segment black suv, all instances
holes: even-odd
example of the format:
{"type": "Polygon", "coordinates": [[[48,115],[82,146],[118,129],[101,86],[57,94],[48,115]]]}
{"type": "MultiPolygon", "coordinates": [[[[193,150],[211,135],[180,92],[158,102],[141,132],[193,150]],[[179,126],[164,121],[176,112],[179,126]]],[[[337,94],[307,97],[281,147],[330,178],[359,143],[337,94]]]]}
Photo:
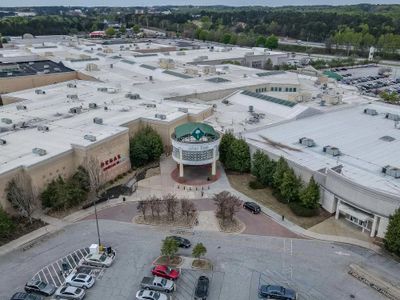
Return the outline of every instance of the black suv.
{"type": "Polygon", "coordinates": [[[176,241],[177,242],[179,247],[184,248],[190,248],[191,246],[191,242],[189,240],[182,237],[176,236],[170,236],[166,238],[171,239],[172,239],[176,241]]]}
{"type": "Polygon", "coordinates": [[[253,202],[246,202],[243,204],[243,208],[250,210],[253,214],[257,214],[261,212],[261,209],[259,205],[253,202]]]}
{"type": "Polygon", "coordinates": [[[200,276],[198,279],[195,291],[195,297],[193,297],[197,300],[206,300],[208,296],[209,288],[209,278],[205,276],[200,276]]]}

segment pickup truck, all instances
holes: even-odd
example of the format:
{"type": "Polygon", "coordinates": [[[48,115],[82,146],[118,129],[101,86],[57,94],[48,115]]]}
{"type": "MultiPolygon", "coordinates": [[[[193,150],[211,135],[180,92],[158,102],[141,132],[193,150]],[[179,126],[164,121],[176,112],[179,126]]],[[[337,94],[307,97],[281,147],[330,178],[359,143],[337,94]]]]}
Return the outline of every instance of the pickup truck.
{"type": "Polygon", "coordinates": [[[165,279],[165,278],[154,276],[156,277],[144,277],[141,282],[140,284],[141,288],[146,289],[160,291],[170,293],[168,292],[173,292],[175,289],[175,284],[173,281],[165,279]]]}

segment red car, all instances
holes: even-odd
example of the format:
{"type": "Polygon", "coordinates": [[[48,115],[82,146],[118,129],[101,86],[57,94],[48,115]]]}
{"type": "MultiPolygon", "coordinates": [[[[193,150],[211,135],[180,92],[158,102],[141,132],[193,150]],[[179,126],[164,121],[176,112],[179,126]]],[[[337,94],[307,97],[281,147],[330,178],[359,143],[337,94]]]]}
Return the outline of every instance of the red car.
{"type": "Polygon", "coordinates": [[[174,280],[178,279],[180,275],[180,271],[176,269],[169,268],[168,266],[162,265],[156,265],[154,268],[153,266],[152,273],[155,277],[156,276],[162,277],[170,280],[174,280]]]}

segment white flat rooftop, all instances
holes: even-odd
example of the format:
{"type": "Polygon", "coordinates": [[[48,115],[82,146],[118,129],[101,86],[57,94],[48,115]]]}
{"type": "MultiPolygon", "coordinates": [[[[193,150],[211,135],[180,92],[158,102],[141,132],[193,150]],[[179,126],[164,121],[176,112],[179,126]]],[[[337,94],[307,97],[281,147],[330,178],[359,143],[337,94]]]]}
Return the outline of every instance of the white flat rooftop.
{"type": "Polygon", "coordinates": [[[342,174],[354,181],[366,186],[372,187],[385,192],[396,194],[400,193],[400,180],[386,175],[382,173],[382,167],[389,165],[400,168],[400,129],[394,127],[394,122],[383,117],[385,113],[400,114],[400,108],[395,106],[380,104],[368,104],[330,112],[265,128],[244,134],[248,142],[275,154],[279,156],[284,156],[297,163],[315,171],[325,168],[331,168],[343,164],[342,174]],[[324,153],[322,148],[328,145],[337,147],[343,154],[337,157],[324,153]],[[303,137],[312,138],[317,146],[308,148],[299,144],[299,139],[303,137]],[[364,108],[376,109],[379,115],[371,116],[363,113],[364,108]],[[389,136],[395,139],[390,142],[380,139],[384,136],[389,136]]]}

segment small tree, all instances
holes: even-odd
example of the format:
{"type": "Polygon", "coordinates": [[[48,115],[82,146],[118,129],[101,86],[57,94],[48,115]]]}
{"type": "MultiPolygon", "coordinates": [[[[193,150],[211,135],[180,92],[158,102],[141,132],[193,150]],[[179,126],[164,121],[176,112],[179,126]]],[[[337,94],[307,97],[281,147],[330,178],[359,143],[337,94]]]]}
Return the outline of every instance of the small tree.
{"type": "Polygon", "coordinates": [[[147,201],[148,202],[152,217],[154,218],[156,212],[158,212],[158,217],[159,215],[160,210],[157,209],[157,207],[159,204],[158,198],[154,196],[150,196],[147,201]]]}
{"type": "Polygon", "coordinates": [[[161,249],[161,254],[168,257],[168,265],[170,262],[171,257],[175,256],[178,251],[179,247],[178,243],[175,239],[169,238],[167,238],[163,240],[163,241],[161,249]]]}
{"type": "Polygon", "coordinates": [[[230,147],[232,143],[235,139],[234,135],[231,133],[227,133],[222,136],[221,141],[219,147],[219,159],[224,165],[226,161],[227,154],[229,151],[230,147]]]}
{"type": "Polygon", "coordinates": [[[299,178],[297,178],[293,170],[294,169],[290,169],[285,172],[279,189],[280,193],[284,200],[286,200],[288,203],[297,201],[299,197],[299,192],[301,188],[301,182],[299,178]]]}
{"type": "Polygon", "coordinates": [[[146,214],[148,207],[149,202],[144,200],[140,200],[137,205],[137,210],[141,212],[144,219],[146,219],[146,214]]]}
{"type": "Polygon", "coordinates": [[[192,256],[199,260],[199,259],[207,253],[207,250],[205,246],[201,243],[197,243],[193,249],[192,252],[192,256]]]}
{"type": "Polygon", "coordinates": [[[178,202],[178,201],[175,195],[171,194],[168,194],[163,197],[163,200],[165,204],[168,219],[174,221],[175,216],[177,212],[178,202]]]}
{"type": "Polygon", "coordinates": [[[160,218],[160,214],[161,212],[165,207],[165,203],[161,199],[155,198],[157,199],[154,199],[156,205],[155,205],[154,209],[156,213],[158,218],[160,218]]]}
{"type": "Polygon", "coordinates": [[[140,31],[140,26],[137,24],[136,24],[132,27],[132,31],[136,34],[138,34],[140,31]]]}
{"type": "Polygon", "coordinates": [[[96,197],[99,197],[100,192],[106,182],[106,180],[104,172],[99,161],[96,157],[92,156],[90,156],[85,158],[83,166],[84,168],[87,172],[89,181],[90,191],[94,193],[96,197]]]}
{"type": "Polygon", "coordinates": [[[121,34],[125,34],[126,32],[126,27],[123,25],[122,24],[119,30],[119,31],[121,34]]]}
{"type": "Polygon", "coordinates": [[[278,38],[274,35],[272,35],[267,38],[265,43],[265,47],[271,49],[276,49],[278,46],[278,38]]]}
{"type": "Polygon", "coordinates": [[[249,147],[245,140],[241,139],[234,139],[229,148],[229,150],[226,156],[226,160],[225,165],[227,169],[234,171],[242,172],[246,172],[250,170],[251,163],[250,152],[249,147]]]}
{"type": "Polygon", "coordinates": [[[12,233],[15,228],[15,225],[12,220],[9,216],[3,209],[4,208],[0,207],[0,238],[7,237],[12,233]]]}
{"type": "Polygon", "coordinates": [[[389,221],[389,222],[385,236],[384,243],[386,249],[391,252],[395,253],[396,255],[400,255],[400,209],[397,209],[394,213],[394,214],[390,216],[389,221]]]}
{"type": "Polygon", "coordinates": [[[32,184],[31,177],[24,171],[21,173],[14,177],[7,185],[5,190],[7,199],[18,212],[23,216],[28,218],[30,223],[32,223],[32,216],[36,202],[37,198],[37,194],[32,184]]]}
{"type": "Polygon", "coordinates": [[[273,175],[273,179],[272,183],[274,188],[279,189],[283,180],[284,173],[289,169],[289,167],[286,161],[283,157],[280,157],[280,158],[276,164],[275,170],[273,175]]]}
{"type": "Polygon", "coordinates": [[[320,192],[318,184],[315,181],[313,177],[311,177],[307,186],[301,190],[299,197],[301,201],[301,205],[304,207],[311,209],[315,209],[319,206],[320,192]]]}
{"type": "Polygon", "coordinates": [[[148,126],[139,130],[135,135],[130,141],[130,159],[133,166],[138,167],[143,166],[156,160],[158,160],[163,152],[163,145],[162,140],[158,133],[153,129],[148,126]]]}
{"type": "Polygon", "coordinates": [[[195,211],[196,213],[196,208],[193,202],[189,200],[186,199],[182,199],[181,202],[181,211],[182,215],[186,216],[186,220],[189,221],[189,218],[194,215],[195,211]]]}
{"type": "Polygon", "coordinates": [[[224,191],[214,195],[213,200],[216,205],[216,215],[218,219],[219,217],[224,224],[227,220],[228,220],[232,222],[235,214],[239,209],[241,206],[241,202],[239,198],[226,191],[224,191]]]}
{"type": "Polygon", "coordinates": [[[106,29],[105,34],[109,37],[113,37],[116,33],[115,29],[112,27],[110,27],[106,29]]]}

